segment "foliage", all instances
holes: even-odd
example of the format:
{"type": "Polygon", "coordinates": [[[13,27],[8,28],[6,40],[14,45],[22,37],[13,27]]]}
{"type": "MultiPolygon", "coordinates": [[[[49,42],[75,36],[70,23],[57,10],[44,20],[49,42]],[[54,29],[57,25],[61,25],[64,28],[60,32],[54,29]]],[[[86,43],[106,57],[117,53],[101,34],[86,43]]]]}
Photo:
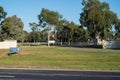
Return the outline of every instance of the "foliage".
{"type": "Polygon", "coordinates": [[[6,13],[1,5],[0,8],[0,22],[2,18],[3,19],[6,17],[7,13],[7,11],[6,13]]]}
{"type": "Polygon", "coordinates": [[[29,23],[29,24],[31,28],[32,32],[39,31],[39,25],[34,22],[33,23],[29,23]]]}
{"type": "Polygon", "coordinates": [[[1,5],[0,8],[0,41],[3,41],[3,38],[1,30],[1,23],[2,19],[4,19],[6,17],[7,13],[7,11],[6,13],[1,5]]]}
{"type": "Polygon", "coordinates": [[[74,22],[71,22],[71,23],[65,20],[63,20],[63,24],[65,25],[63,25],[59,28],[58,29],[57,35],[59,36],[57,36],[60,41],[64,42],[68,42],[70,44],[72,42],[78,42],[87,41],[88,38],[88,34],[86,30],[84,30],[81,26],[80,28],[78,24],[77,26],[74,22]]]}
{"type": "Polygon", "coordinates": [[[115,35],[115,37],[114,35],[115,39],[120,40],[120,19],[118,19],[117,25],[115,27],[116,32],[114,33],[115,35]]]}
{"type": "Polygon", "coordinates": [[[117,15],[110,10],[109,6],[110,5],[104,2],[101,3],[99,0],[83,0],[82,5],[83,3],[83,7],[84,6],[82,10],[84,11],[79,15],[81,15],[80,18],[80,22],[83,27],[87,27],[87,28],[89,32],[91,37],[94,38],[98,37],[102,39],[106,39],[110,38],[112,34],[111,35],[112,26],[114,26],[117,22],[117,15]]]}
{"type": "Polygon", "coordinates": [[[28,37],[28,41],[31,42],[40,42],[41,38],[41,33],[36,31],[34,32],[30,32],[29,36],[28,37]]]}
{"type": "Polygon", "coordinates": [[[59,16],[60,17],[58,12],[51,11],[47,9],[43,8],[41,12],[38,16],[39,22],[40,23],[44,21],[49,24],[52,25],[57,25],[59,20],[59,16]]]}
{"type": "Polygon", "coordinates": [[[42,31],[46,31],[48,34],[48,40],[49,40],[51,32],[51,29],[53,33],[53,29],[54,31],[57,26],[59,22],[60,16],[61,15],[57,12],[53,11],[43,8],[40,14],[38,15],[39,25],[40,26],[44,29],[46,29],[42,31]]]}
{"type": "Polygon", "coordinates": [[[14,15],[14,16],[6,18],[4,19],[6,20],[2,21],[1,32],[3,36],[4,39],[11,39],[22,40],[23,36],[23,25],[24,27],[23,23],[19,17],[18,19],[16,15],[14,15]]]}
{"type": "Polygon", "coordinates": [[[31,28],[32,32],[29,33],[28,37],[28,41],[31,42],[39,42],[41,39],[41,35],[39,27],[39,24],[36,24],[34,21],[33,23],[29,23],[29,24],[31,28]]]}
{"type": "Polygon", "coordinates": [[[48,29],[46,28],[42,30],[41,33],[41,41],[46,42],[48,38],[48,29]]]}
{"type": "Polygon", "coordinates": [[[48,10],[48,9],[43,8],[41,12],[38,16],[39,22],[38,24],[34,23],[32,23],[29,25],[34,27],[31,27],[32,31],[35,32],[33,31],[37,31],[41,32],[42,35],[41,37],[42,37],[43,41],[47,40],[47,38],[54,39],[58,41],[64,42],[68,42],[70,44],[71,41],[80,41],[82,40],[87,41],[88,38],[87,31],[82,28],[79,27],[79,25],[77,25],[73,22],[70,22],[64,19],[62,19],[62,16],[57,12],[48,10]],[[49,32],[49,35],[52,34],[56,35],[55,36],[55,38],[52,38],[50,35],[49,37],[48,34],[49,32]],[[43,38],[42,36],[44,35],[45,35],[43,38]],[[39,30],[40,28],[41,30],[41,31],[39,30]],[[46,35],[48,37],[45,37],[46,35]],[[44,29],[41,29],[42,28],[44,29]],[[76,31],[77,30],[79,31],[76,31]]]}
{"type": "Polygon", "coordinates": [[[27,31],[23,30],[23,35],[24,33],[23,37],[23,41],[21,42],[28,42],[29,39],[28,38],[29,34],[30,35],[27,31]]]}

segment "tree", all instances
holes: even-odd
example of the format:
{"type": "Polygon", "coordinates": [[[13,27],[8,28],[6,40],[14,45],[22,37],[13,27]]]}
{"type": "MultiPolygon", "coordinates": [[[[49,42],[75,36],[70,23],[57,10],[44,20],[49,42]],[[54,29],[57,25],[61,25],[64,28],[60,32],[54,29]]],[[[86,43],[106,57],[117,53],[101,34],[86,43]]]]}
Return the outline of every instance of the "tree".
{"type": "Polygon", "coordinates": [[[33,32],[30,32],[28,36],[28,41],[31,42],[40,42],[41,40],[41,32],[37,31],[33,32]]]}
{"type": "MultiPolygon", "coordinates": [[[[98,0],[83,0],[82,5],[84,6],[83,8],[83,12],[79,15],[81,15],[80,18],[80,22],[83,27],[87,27],[87,29],[89,32],[91,37],[95,39],[106,39],[110,38],[112,26],[114,26],[116,24],[117,20],[117,15],[111,11],[110,12],[109,4],[108,4],[104,2],[102,3],[98,0]]],[[[95,43],[97,43],[96,41],[95,43]]]]}
{"type": "Polygon", "coordinates": [[[41,12],[38,16],[39,22],[40,23],[44,21],[49,24],[52,25],[57,25],[59,20],[60,16],[58,12],[51,11],[47,9],[43,8],[41,12]]]}
{"type": "Polygon", "coordinates": [[[1,32],[4,37],[4,39],[13,39],[21,41],[23,37],[23,32],[24,34],[23,29],[23,25],[24,27],[23,23],[19,17],[18,19],[16,15],[14,15],[14,16],[6,18],[5,19],[4,21],[3,19],[1,26],[2,24],[1,28],[1,32]]]}
{"type": "Polygon", "coordinates": [[[68,34],[69,28],[68,26],[69,22],[70,21],[68,21],[64,19],[65,20],[60,20],[59,23],[58,27],[55,29],[57,29],[57,33],[58,37],[57,35],[58,40],[62,43],[63,42],[68,42],[68,36],[69,32],[68,34]]]}
{"type": "Polygon", "coordinates": [[[65,21],[63,24],[63,30],[62,28],[63,33],[62,31],[65,41],[66,42],[67,41],[69,45],[70,45],[73,40],[75,31],[75,29],[79,27],[78,25],[77,25],[73,22],[65,21]]]}
{"type": "MultiPolygon", "coordinates": [[[[50,35],[51,25],[56,25],[54,26],[58,25],[59,20],[60,16],[58,13],[58,12],[51,11],[47,9],[43,8],[40,14],[38,15],[39,23],[40,26],[45,27],[47,24],[48,28],[48,43],[50,39],[50,35]]],[[[49,47],[49,42],[48,45],[49,47]]]]}
{"type": "Polygon", "coordinates": [[[31,31],[28,37],[30,42],[39,42],[41,39],[41,35],[39,27],[39,24],[36,24],[34,21],[33,23],[29,23],[29,24],[31,28],[32,32],[31,31]]]}
{"type": "Polygon", "coordinates": [[[1,23],[2,19],[4,19],[6,17],[7,13],[7,11],[6,13],[1,5],[0,8],[0,41],[3,41],[3,36],[1,32],[1,23]]]}
{"type": "Polygon", "coordinates": [[[22,38],[23,41],[21,42],[29,42],[28,35],[29,37],[29,33],[28,32],[24,30],[23,32],[24,36],[23,34],[23,40],[22,38]]]}
{"type": "Polygon", "coordinates": [[[48,34],[48,29],[46,28],[42,30],[41,33],[41,41],[45,42],[46,40],[47,42],[48,34]]]}
{"type": "Polygon", "coordinates": [[[84,29],[80,26],[81,27],[76,27],[74,31],[73,37],[73,41],[78,42],[87,42],[87,41],[89,37],[88,31],[84,29]]]}
{"type": "MultiPolygon", "coordinates": [[[[73,22],[70,22],[64,19],[62,19],[62,17],[58,12],[47,10],[49,9],[45,9],[43,8],[41,12],[38,16],[39,22],[38,24],[34,23],[30,23],[30,24],[32,31],[38,31],[40,28],[41,32],[40,30],[41,34],[41,36],[44,42],[46,39],[46,34],[48,34],[48,38],[47,36],[48,42],[51,38],[52,39],[62,42],[66,42],[70,44],[71,42],[71,41],[75,40],[76,37],[76,41],[78,41],[82,40],[86,41],[86,40],[88,36],[87,33],[88,35],[87,31],[82,28],[79,27],[79,25],[77,25],[73,22]],[[52,35],[50,34],[54,34],[55,36],[54,38],[50,36],[52,35]],[[76,31],[77,29],[77,33],[76,31]]],[[[48,45],[49,47],[49,42],[48,45]]]]}
{"type": "Polygon", "coordinates": [[[83,41],[81,42],[86,41],[87,41],[88,37],[88,35],[87,31],[78,25],[77,26],[74,22],[70,22],[66,20],[61,20],[60,23],[62,24],[61,27],[60,26],[57,30],[57,35],[59,35],[57,38],[60,40],[58,41],[64,42],[68,42],[69,46],[71,43],[72,42],[78,42],[83,41]]]}
{"type": "Polygon", "coordinates": [[[7,11],[6,13],[1,5],[0,8],[0,21],[6,17],[7,13],[7,11]]]}
{"type": "Polygon", "coordinates": [[[117,25],[115,27],[116,32],[114,33],[115,35],[114,34],[115,38],[115,39],[120,40],[120,19],[118,19],[117,25]]]}
{"type": "Polygon", "coordinates": [[[34,21],[33,23],[29,23],[29,24],[31,28],[32,32],[39,31],[40,29],[39,28],[39,24],[36,24],[34,21]]]}

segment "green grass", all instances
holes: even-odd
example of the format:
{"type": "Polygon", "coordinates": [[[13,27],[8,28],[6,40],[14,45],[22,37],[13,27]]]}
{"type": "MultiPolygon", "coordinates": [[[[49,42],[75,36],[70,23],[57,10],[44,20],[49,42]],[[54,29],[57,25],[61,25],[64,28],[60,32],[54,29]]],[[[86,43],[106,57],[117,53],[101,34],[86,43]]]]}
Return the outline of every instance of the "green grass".
{"type": "Polygon", "coordinates": [[[114,50],[90,49],[79,49],[81,50],[70,49],[55,47],[42,47],[36,46],[38,47],[32,46],[34,47],[21,47],[21,51],[20,54],[13,55],[11,56],[7,56],[7,54],[8,50],[0,50],[0,55],[3,55],[0,58],[0,67],[13,68],[36,68],[53,69],[70,69],[87,70],[120,70],[120,50],[114,50]]]}

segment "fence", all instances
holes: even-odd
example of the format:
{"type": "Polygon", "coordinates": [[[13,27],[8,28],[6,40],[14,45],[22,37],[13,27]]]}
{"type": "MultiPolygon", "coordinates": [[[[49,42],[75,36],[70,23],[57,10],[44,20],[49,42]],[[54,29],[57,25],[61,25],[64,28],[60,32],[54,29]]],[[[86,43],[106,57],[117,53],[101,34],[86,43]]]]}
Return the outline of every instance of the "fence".
{"type": "Polygon", "coordinates": [[[35,43],[18,43],[19,45],[24,46],[36,46],[47,45],[47,43],[45,42],[39,42],[35,43]]]}
{"type": "Polygon", "coordinates": [[[109,48],[116,49],[120,49],[120,41],[116,41],[106,40],[108,41],[103,40],[103,49],[109,48]]]}

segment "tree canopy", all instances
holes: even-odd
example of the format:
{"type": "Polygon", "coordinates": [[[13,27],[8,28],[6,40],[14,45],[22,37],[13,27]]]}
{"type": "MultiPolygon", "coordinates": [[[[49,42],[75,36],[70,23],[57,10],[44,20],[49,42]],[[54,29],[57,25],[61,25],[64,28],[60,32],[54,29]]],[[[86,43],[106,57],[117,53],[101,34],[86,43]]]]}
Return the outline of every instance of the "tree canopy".
{"type": "Polygon", "coordinates": [[[39,22],[40,23],[44,21],[51,25],[57,25],[60,17],[59,13],[54,11],[51,11],[47,9],[43,8],[41,12],[38,16],[39,22]]]}
{"type": "Polygon", "coordinates": [[[24,25],[20,18],[16,18],[18,17],[15,15],[14,16],[5,18],[2,22],[1,24],[2,24],[1,28],[1,32],[3,36],[3,39],[12,39],[21,40],[23,37],[23,27],[24,25]]]}
{"type": "Polygon", "coordinates": [[[23,30],[23,28],[24,24],[23,24],[22,20],[15,15],[14,16],[5,18],[7,14],[3,8],[3,7],[0,6],[0,40],[11,39],[16,39],[20,41],[23,40],[31,42],[35,42],[46,41],[49,39],[67,43],[76,42],[85,42],[89,39],[87,38],[98,39],[115,39],[120,40],[120,19],[118,19],[118,16],[112,11],[111,10],[108,3],[104,2],[100,2],[100,0],[82,0],[82,6],[83,4],[82,12],[80,15],[80,20],[79,18],[80,25],[78,25],[72,21],[67,20],[61,15],[56,11],[53,11],[48,9],[42,8],[41,12],[39,13],[38,13],[37,17],[39,21],[38,23],[32,22],[34,23],[29,23],[29,25],[31,28],[32,32],[28,32],[23,30]],[[54,35],[54,37],[51,36],[54,35]]]}
{"type": "Polygon", "coordinates": [[[120,40],[120,20],[119,18],[116,26],[115,24],[115,32],[114,33],[115,39],[120,40]]]}
{"type": "MultiPolygon", "coordinates": [[[[55,29],[54,29],[56,31],[52,32],[53,34],[55,34],[55,36],[56,38],[55,39],[59,41],[62,41],[62,42],[68,42],[70,44],[71,41],[79,41],[83,39],[84,41],[86,41],[85,39],[87,39],[88,36],[86,36],[87,33],[86,32],[88,32],[83,29],[79,27],[79,25],[77,25],[74,22],[70,22],[64,19],[62,19],[62,15],[59,14],[58,12],[55,12],[55,11],[50,11],[50,10],[43,8],[40,14],[38,15],[38,19],[39,19],[39,24],[43,26],[44,23],[49,24],[49,25],[54,25],[55,26],[55,29]],[[75,39],[75,38],[78,38],[78,39],[75,39]],[[81,35],[82,33],[83,35],[81,35]],[[87,37],[85,38],[85,36],[87,37]],[[85,34],[84,31],[85,31],[85,34]],[[85,39],[82,38],[85,38],[85,39]],[[76,31],[77,30],[77,31],[76,31]],[[83,33],[84,33],[84,34],[83,33]],[[79,34],[80,34],[80,35],[79,34]],[[84,35],[85,35],[85,36],[84,35]],[[83,36],[84,36],[84,37],[83,36]]],[[[46,25],[45,26],[46,26],[46,25]]]]}
{"type": "Polygon", "coordinates": [[[6,13],[1,5],[0,8],[0,22],[2,18],[3,19],[6,17],[7,13],[7,11],[6,13]]]}
{"type": "Polygon", "coordinates": [[[98,37],[102,39],[106,39],[110,38],[112,34],[111,33],[112,28],[115,24],[116,26],[117,20],[117,15],[113,12],[110,10],[109,4],[105,2],[101,2],[98,0],[83,0],[82,5],[83,5],[83,9],[82,9],[83,11],[80,15],[80,22],[83,27],[87,27],[88,31],[90,32],[90,36],[93,38],[97,38],[98,37]]]}

